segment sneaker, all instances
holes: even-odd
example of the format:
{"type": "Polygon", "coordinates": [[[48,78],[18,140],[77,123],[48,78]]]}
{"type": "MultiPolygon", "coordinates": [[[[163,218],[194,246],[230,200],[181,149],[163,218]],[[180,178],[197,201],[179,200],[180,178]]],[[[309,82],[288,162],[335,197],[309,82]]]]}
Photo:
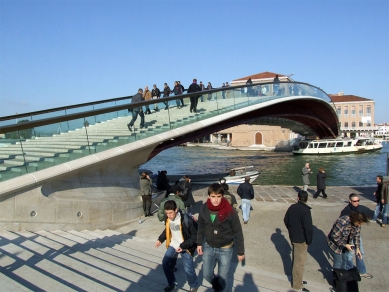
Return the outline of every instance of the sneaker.
{"type": "Polygon", "coordinates": [[[381,227],[384,228],[387,226],[384,224],[382,224],[381,227]]]}
{"type": "Polygon", "coordinates": [[[166,287],[164,289],[165,292],[169,292],[177,289],[177,288],[176,284],[172,284],[174,285],[169,285],[166,287]]]}
{"type": "Polygon", "coordinates": [[[371,219],[370,221],[369,219],[369,222],[374,223],[376,223],[376,220],[371,219]]]}
{"type": "Polygon", "coordinates": [[[191,292],[197,292],[198,288],[192,288],[188,291],[191,292]]]}
{"type": "Polygon", "coordinates": [[[382,219],[377,218],[377,220],[378,222],[382,223],[382,219]]]}
{"type": "Polygon", "coordinates": [[[130,132],[132,132],[132,130],[131,126],[127,125],[130,132]]]}
{"type": "Polygon", "coordinates": [[[367,279],[371,279],[374,277],[370,274],[366,273],[364,274],[360,274],[360,277],[363,277],[367,279]]]}
{"type": "Polygon", "coordinates": [[[297,291],[302,291],[309,292],[309,290],[303,287],[304,288],[302,288],[297,291]]]}

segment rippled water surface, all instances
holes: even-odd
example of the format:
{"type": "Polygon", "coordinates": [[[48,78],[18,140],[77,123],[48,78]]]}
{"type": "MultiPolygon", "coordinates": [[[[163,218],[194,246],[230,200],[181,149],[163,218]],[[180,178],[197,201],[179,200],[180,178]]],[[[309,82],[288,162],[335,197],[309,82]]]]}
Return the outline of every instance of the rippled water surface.
{"type": "Polygon", "coordinates": [[[176,147],[165,150],[141,167],[149,169],[155,173],[159,170],[167,170],[169,174],[191,174],[220,173],[225,172],[231,168],[252,165],[256,169],[261,170],[261,175],[255,180],[254,184],[269,185],[301,185],[301,170],[305,162],[309,162],[314,173],[311,177],[311,185],[316,185],[316,175],[319,167],[323,167],[327,173],[327,178],[326,182],[328,186],[338,186],[349,185],[358,186],[375,184],[375,177],[379,174],[386,175],[386,162],[389,151],[389,143],[386,142],[383,149],[378,152],[359,154],[315,156],[295,156],[290,153],[255,151],[227,150],[222,150],[203,147],[176,147]]]}

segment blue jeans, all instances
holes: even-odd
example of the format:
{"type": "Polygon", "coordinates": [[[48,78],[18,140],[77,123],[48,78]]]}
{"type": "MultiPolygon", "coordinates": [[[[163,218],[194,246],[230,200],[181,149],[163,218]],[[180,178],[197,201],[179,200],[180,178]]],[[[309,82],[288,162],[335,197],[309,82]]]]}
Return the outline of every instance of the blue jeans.
{"type": "Polygon", "coordinates": [[[203,276],[208,282],[212,284],[213,289],[223,292],[228,292],[228,273],[233,252],[233,247],[227,248],[214,248],[205,243],[203,249],[203,276]],[[218,266],[218,273],[215,277],[214,271],[217,262],[218,266]]]}
{"type": "Polygon", "coordinates": [[[383,219],[382,223],[385,224],[389,223],[388,222],[388,216],[389,208],[389,204],[384,204],[384,208],[382,212],[383,212],[383,219]]]}
{"type": "Polygon", "coordinates": [[[144,114],[142,110],[141,112],[139,108],[134,108],[132,112],[132,119],[128,125],[132,127],[134,124],[134,123],[137,119],[138,114],[139,114],[141,118],[140,127],[143,128],[144,126],[144,114]]]}
{"type": "MultiPolygon", "coordinates": [[[[360,260],[358,256],[355,256],[356,260],[356,265],[358,270],[360,274],[365,274],[366,272],[366,267],[364,261],[364,251],[362,237],[360,237],[360,250],[362,257],[360,260]]],[[[353,257],[355,253],[351,252],[348,252],[347,255],[348,256],[347,260],[346,269],[348,270],[354,267],[353,262],[353,257]]],[[[353,244],[352,241],[351,244],[353,244]]]]}
{"type": "MultiPolygon", "coordinates": [[[[166,252],[162,261],[163,269],[169,285],[173,285],[177,283],[173,270],[178,256],[178,254],[173,247],[169,246],[166,252]]],[[[185,272],[187,276],[187,280],[190,288],[198,288],[197,277],[195,271],[193,261],[193,257],[186,251],[180,252],[185,272]]]]}
{"type": "Polygon", "coordinates": [[[380,212],[380,210],[382,205],[381,203],[377,203],[377,206],[376,206],[372,220],[376,221],[380,212]]]}
{"type": "Polygon", "coordinates": [[[250,217],[251,200],[247,199],[242,199],[242,209],[243,219],[245,222],[249,221],[250,217]]]}
{"type": "MultiPolygon", "coordinates": [[[[339,254],[334,252],[330,247],[330,252],[333,258],[334,263],[333,264],[333,268],[342,269],[346,269],[347,262],[348,256],[348,252],[339,254]]],[[[353,254],[352,252],[351,254],[353,254]]]]}

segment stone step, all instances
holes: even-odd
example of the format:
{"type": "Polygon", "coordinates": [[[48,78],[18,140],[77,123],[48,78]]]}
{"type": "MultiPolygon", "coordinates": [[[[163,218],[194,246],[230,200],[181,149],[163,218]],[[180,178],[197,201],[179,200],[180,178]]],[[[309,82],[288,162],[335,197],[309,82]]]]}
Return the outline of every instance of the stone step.
{"type": "MultiPolygon", "coordinates": [[[[49,255],[50,259],[54,262],[59,264],[65,269],[62,274],[66,275],[66,270],[69,270],[68,274],[71,281],[74,272],[78,276],[74,284],[78,286],[77,291],[134,291],[149,292],[154,290],[148,287],[143,279],[143,286],[138,283],[144,276],[135,271],[135,272],[130,271],[126,268],[120,268],[114,263],[109,263],[93,255],[89,255],[82,244],[76,242],[54,234],[47,234],[37,237],[37,233],[31,233],[24,231],[18,233],[21,235],[31,239],[28,244],[32,246],[38,244],[37,249],[40,246],[50,249],[41,256],[45,259],[49,255]]],[[[89,250],[90,254],[99,254],[94,250],[89,250]]]]}

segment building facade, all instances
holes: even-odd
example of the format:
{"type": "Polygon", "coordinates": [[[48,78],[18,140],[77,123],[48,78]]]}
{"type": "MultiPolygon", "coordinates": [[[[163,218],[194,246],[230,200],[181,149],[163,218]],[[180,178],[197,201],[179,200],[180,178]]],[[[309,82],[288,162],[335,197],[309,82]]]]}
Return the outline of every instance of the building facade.
{"type": "Polygon", "coordinates": [[[220,144],[224,143],[232,147],[252,147],[258,149],[275,150],[289,150],[297,135],[288,129],[277,126],[257,125],[244,124],[222,130],[211,135],[211,142],[220,144]]]}
{"type": "Polygon", "coordinates": [[[375,136],[376,136],[385,140],[389,140],[389,123],[385,123],[381,124],[377,124],[376,126],[377,130],[375,132],[375,136]]]}
{"type": "Polygon", "coordinates": [[[333,103],[334,107],[339,119],[340,127],[341,132],[344,137],[349,137],[362,136],[369,137],[374,136],[374,132],[378,129],[374,124],[374,111],[375,101],[357,96],[353,95],[345,95],[342,91],[337,94],[331,94],[329,95],[333,103]]]}

